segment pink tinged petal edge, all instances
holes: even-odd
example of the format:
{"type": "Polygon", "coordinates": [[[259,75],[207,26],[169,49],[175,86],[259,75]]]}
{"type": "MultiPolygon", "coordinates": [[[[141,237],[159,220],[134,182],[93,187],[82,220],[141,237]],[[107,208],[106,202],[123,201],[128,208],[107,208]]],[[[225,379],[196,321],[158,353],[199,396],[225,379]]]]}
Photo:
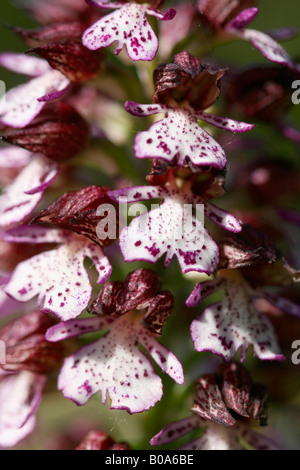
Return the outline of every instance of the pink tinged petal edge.
{"type": "Polygon", "coordinates": [[[117,9],[122,7],[127,4],[123,2],[115,2],[113,3],[108,0],[107,1],[103,0],[98,0],[100,1],[94,0],[86,0],[86,4],[87,3],[92,6],[105,9],[117,9]]]}
{"type": "Polygon", "coordinates": [[[103,283],[109,278],[112,268],[108,260],[99,246],[85,239],[84,237],[73,234],[69,236],[69,241],[55,249],[39,254],[19,264],[16,268],[5,290],[8,295],[21,302],[25,302],[38,295],[38,304],[42,311],[54,313],[63,321],[78,317],[88,305],[91,299],[92,287],[86,270],[83,264],[86,256],[92,259],[99,274],[98,283],[103,283]]]}
{"type": "Polygon", "coordinates": [[[53,229],[36,225],[37,226],[29,226],[25,225],[27,226],[22,226],[0,233],[0,238],[8,242],[17,243],[32,243],[36,244],[51,243],[61,243],[67,241],[69,233],[70,232],[59,229],[53,229]]]}
{"type": "Polygon", "coordinates": [[[280,310],[284,312],[294,316],[298,318],[300,318],[300,305],[297,304],[288,299],[276,294],[268,292],[264,290],[257,290],[258,295],[263,298],[265,299],[280,310]]]}
{"type": "Polygon", "coordinates": [[[252,7],[254,8],[249,8],[245,10],[244,10],[235,17],[226,27],[227,30],[235,29],[238,30],[244,29],[246,27],[254,20],[258,13],[258,8],[252,7]]]}
{"type": "Polygon", "coordinates": [[[178,360],[173,353],[172,353],[165,347],[157,341],[155,337],[154,338],[150,332],[143,328],[139,332],[138,338],[140,342],[148,353],[152,358],[164,372],[168,374],[176,383],[180,384],[184,384],[184,374],[183,369],[181,364],[178,360]]]}
{"type": "MultiPolygon", "coordinates": [[[[294,141],[299,144],[300,144],[300,134],[299,130],[295,129],[289,125],[283,122],[280,122],[278,128],[283,135],[289,139],[293,140],[294,141]]],[[[300,67],[299,65],[298,71],[300,71],[300,67]]]]}
{"type": "Polygon", "coordinates": [[[46,381],[46,376],[25,371],[22,372],[4,377],[0,381],[0,446],[5,447],[12,447],[32,432],[35,424],[35,419],[34,414],[38,408],[46,381]]]}
{"type": "Polygon", "coordinates": [[[71,399],[78,405],[84,405],[95,392],[101,391],[103,404],[105,405],[108,393],[112,409],[126,409],[130,414],[145,411],[154,406],[162,398],[162,381],[156,374],[150,361],[139,349],[137,330],[125,314],[113,322],[108,333],[101,339],[84,347],[65,360],[59,377],[58,388],[63,391],[64,396],[71,399]]]}
{"type": "Polygon", "coordinates": [[[46,60],[40,58],[17,53],[10,53],[8,52],[0,54],[0,65],[5,68],[11,71],[33,77],[37,77],[46,73],[53,70],[50,66],[46,60]]]}
{"type": "Polygon", "coordinates": [[[107,328],[114,320],[113,318],[102,316],[87,318],[76,320],[71,320],[55,325],[47,330],[45,337],[46,337],[47,341],[56,342],[75,337],[84,334],[94,332],[107,328]]]}
{"type": "Polygon", "coordinates": [[[269,36],[276,41],[288,40],[291,39],[299,34],[298,28],[294,27],[281,27],[283,28],[278,28],[271,30],[266,31],[265,33],[269,36]]]}
{"type": "Polygon", "coordinates": [[[82,41],[83,45],[91,50],[96,50],[102,47],[107,47],[117,40],[118,44],[115,54],[118,55],[121,51],[125,44],[129,56],[133,61],[142,60],[151,61],[155,56],[158,49],[158,40],[152,28],[146,19],[145,15],[146,11],[145,6],[136,4],[129,3],[102,18],[87,30],[83,33],[82,41]]]}
{"type": "Polygon", "coordinates": [[[57,175],[58,167],[55,163],[42,156],[34,159],[22,170],[13,183],[6,187],[0,198],[0,226],[5,227],[22,221],[31,213],[41,200],[43,193],[57,175]]]}
{"type": "Polygon", "coordinates": [[[262,32],[250,29],[246,29],[242,31],[235,30],[237,35],[242,38],[251,42],[254,47],[259,50],[264,57],[272,62],[278,63],[287,66],[293,70],[297,69],[297,66],[287,53],[283,47],[266,34],[262,32]]]}
{"type": "Polygon", "coordinates": [[[43,108],[45,103],[37,100],[38,99],[54,92],[61,92],[67,89],[70,83],[69,79],[59,72],[60,71],[52,70],[41,76],[33,79],[28,82],[28,83],[20,85],[10,90],[0,101],[0,122],[5,125],[15,128],[22,128],[30,124],[43,108]]]}
{"type": "Polygon", "coordinates": [[[226,361],[230,361],[241,347],[241,361],[244,361],[249,346],[253,345],[255,354],[262,360],[276,360],[281,361],[285,359],[280,353],[279,348],[272,324],[266,316],[258,312],[253,306],[248,293],[242,285],[238,283],[228,281],[226,284],[226,296],[223,301],[212,305],[204,310],[202,314],[195,320],[191,323],[191,335],[196,351],[200,352],[205,351],[210,351],[220,356],[226,361]]]}
{"type": "Polygon", "coordinates": [[[198,124],[196,115],[191,114],[186,111],[174,109],[168,111],[164,119],[155,123],[146,131],[139,133],[135,140],[135,154],[137,158],[161,158],[171,163],[175,157],[178,157],[178,165],[183,165],[190,160],[194,166],[211,166],[219,169],[223,169],[227,163],[226,154],[220,145],[203,129],[198,124]]]}
{"type": "Polygon", "coordinates": [[[12,313],[16,313],[19,309],[19,304],[15,301],[8,297],[4,290],[8,281],[9,281],[9,277],[4,277],[0,278],[0,318],[11,314],[12,313]]]}
{"type": "Polygon", "coordinates": [[[146,200],[159,198],[163,198],[169,195],[169,191],[159,186],[137,186],[135,187],[129,187],[118,190],[112,191],[108,191],[107,195],[116,202],[122,202],[122,198],[126,198],[126,202],[130,203],[135,202],[146,200]]]}
{"type": "Polygon", "coordinates": [[[126,101],[124,105],[126,111],[135,116],[142,117],[148,116],[159,113],[163,113],[167,112],[170,108],[168,106],[157,104],[142,104],[132,101],[126,101]]]}
{"type": "Polygon", "coordinates": [[[197,307],[201,301],[221,288],[222,282],[222,281],[218,279],[215,279],[210,281],[199,283],[194,289],[186,301],[186,306],[191,307],[197,307]]]}
{"type": "Polygon", "coordinates": [[[176,10],[172,9],[172,8],[167,10],[165,13],[163,13],[157,10],[151,8],[147,8],[146,12],[150,15],[151,15],[163,21],[169,21],[173,19],[176,15],[176,10]]]}
{"type": "Polygon", "coordinates": [[[68,90],[69,90],[71,85],[70,82],[69,82],[66,87],[61,90],[58,91],[56,90],[45,95],[37,99],[39,100],[36,101],[41,102],[45,102],[54,101],[59,99],[66,94],[68,90]]]}
{"type": "Polygon", "coordinates": [[[29,164],[30,160],[33,155],[34,154],[20,147],[14,146],[8,146],[6,147],[0,148],[0,168],[18,168],[23,167],[29,164]]]}
{"type": "Polygon", "coordinates": [[[166,253],[165,266],[166,268],[175,254],[177,257],[183,273],[194,271],[204,272],[210,274],[216,270],[219,259],[217,245],[199,220],[193,217],[193,221],[196,226],[192,232],[177,238],[176,232],[180,227],[180,222],[184,220],[183,206],[179,205],[177,200],[165,200],[158,208],[134,218],[128,227],[123,229],[120,236],[120,246],[123,256],[126,261],[142,260],[154,263],[166,253]],[[179,224],[173,223],[178,220],[179,224]]]}
{"type": "Polygon", "coordinates": [[[238,233],[243,229],[240,223],[234,216],[227,212],[219,208],[213,204],[207,201],[205,201],[198,197],[199,203],[204,203],[204,212],[207,218],[208,218],[213,222],[218,225],[231,232],[238,233]]]}
{"type": "Polygon", "coordinates": [[[255,127],[255,124],[251,124],[235,120],[225,117],[218,116],[203,112],[198,112],[194,114],[197,118],[202,120],[214,126],[227,131],[234,132],[242,133],[250,131],[255,127]]]}
{"type": "Polygon", "coordinates": [[[178,421],[172,423],[168,425],[152,438],[150,442],[151,445],[155,446],[167,444],[176,440],[201,426],[202,420],[198,416],[193,414],[193,415],[178,421]]]}

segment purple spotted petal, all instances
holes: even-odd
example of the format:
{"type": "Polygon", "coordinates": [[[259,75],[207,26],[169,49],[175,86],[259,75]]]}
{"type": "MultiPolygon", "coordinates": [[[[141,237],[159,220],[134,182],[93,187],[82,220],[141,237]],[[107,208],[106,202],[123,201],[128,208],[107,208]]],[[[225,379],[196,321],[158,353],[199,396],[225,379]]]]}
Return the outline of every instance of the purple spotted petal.
{"type": "Polygon", "coordinates": [[[152,28],[145,17],[146,10],[145,6],[133,3],[129,3],[102,18],[85,32],[82,39],[83,45],[92,50],[96,50],[102,47],[107,47],[117,40],[118,44],[115,54],[119,54],[125,44],[129,56],[133,61],[142,60],[151,61],[155,57],[158,47],[158,40],[152,28]]]}
{"type": "Polygon", "coordinates": [[[199,197],[199,203],[203,202],[204,206],[204,212],[207,217],[216,224],[231,232],[237,233],[241,231],[242,227],[238,220],[234,216],[223,210],[219,208],[213,204],[207,201],[203,201],[199,197]]]}
{"type": "Polygon", "coordinates": [[[52,69],[46,60],[39,58],[23,54],[15,53],[2,53],[0,56],[0,65],[14,72],[34,77],[39,77],[37,76],[43,75],[52,70],[52,69]]]}
{"type": "Polygon", "coordinates": [[[164,119],[153,124],[147,131],[139,133],[135,140],[135,153],[137,158],[161,158],[171,163],[176,156],[180,167],[190,161],[195,167],[210,166],[220,169],[224,168],[226,164],[226,156],[224,151],[220,145],[203,129],[198,125],[197,116],[192,114],[185,110],[169,108],[164,119]]]}
{"type": "Polygon", "coordinates": [[[0,226],[5,227],[22,221],[30,214],[40,201],[45,190],[57,175],[58,168],[57,164],[47,159],[46,157],[41,156],[32,160],[17,177],[12,184],[6,187],[0,198],[0,226]]]}
{"type": "Polygon", "coordinates": [[[106,329],[114,320],[114,319],[108,316],[102,316],[80,319],[80,321],[76,320],[71,320],[61,323],[55,325],[47,330],[46,335],[46,340],[52,342],[56,342],[75,337],[83,334],[90,333],[98,331],[102,329],[106,329]]]}
{"type": "Polygon", "coordinates": [[[73,400],[79,405],[85,404],[92,395],[101,390],[102,395],[102,402],[106,403],[108,393],[111,405],[111,409],[124,409],[131,413],[142,412],[154,406],[162,398],[162,380],[157,376],[149,359],[139,350],[138,343],[139,339],[138,334],[140,326],[136,327],[131,320],[130,313],[118,318],[110,326],[109,332],[101,339],[84,347],[65,360],[59,377],[58,388],[63,391],[64,396],[73,400]]]}
{"type": "Polygon", "coordinates": [[[237,32],[237,35],[242,38],[251,42],[253,46],[261,52],[264,57],[272,62],[278,63],[282,65],[286,66],[294,70],[297,67],[293,61],[289,56],[283,47],[274,40],[269,36],[262,32],[250,29],[245,29],[245,30],[237,32]]]}
{"type": "Polygon", "coordinates": [[[283,360],[284,358],[280,353],[279,348],[272,325],[268,318],[264,315],[259,313],[252,305],[251,292],[248,291],[247,285],[241,282],[226,281],[225,289],[226,295],[223,301],[212,305],[204,310],[204,312],[195,320],[191,323],[191,333],[195,348],[199,352],[209,350],[216,354],[221,356],[224,360],[230,361],[241,347],[241,360],[244,360],[248,347],[253,344],[254,351],[259,358],[263,360],[283,360]]]}
{"type": "Polygon", "coordinates": [[[46,380],[46,376],[25,371],[20,372],[22,373],[5,376],[0,379],[0,447],[7,448],[15,446],[21,440],[33,431],[35,424],[35,416],[34,416],[41,399],[46,380]]]}
{"type": "Polygon", "coordinates": [[[151,105],[149,104],[143,104],[137,103],[133,101],[126,101],[124,106],[126,110],[127,111],[131,114],[135,116],[141,117],[150,116],[154,114],[161,113],[166,113],[170,108],[164,105],[156,104],[151,105]]]}
{"type": "Polygon", "coordinates": [[[152,438],[150,442],[151,445],[155,446],[167,444],[187,434],[193,430],[203,425],[203,421],[196,415],[193,415],[178,421],[172,423],[168,425],[152,438]]]}
{"type": "Polygon", "coordinates": [[[44,102],[38,101],[38,99],[46,95],[55,91],[59,92],[67,89],[70,82],[65,76],[58,71],[52,70],[39,77],[33,79],[27,83],[18,86],[10,90],[0,101],[0,121],[2,124],[16,128],[22,128],[31,123],[33,119],[37,116],[44,106],[44,102]]]}
{"type": "Polygon", "coordinates": [[[125,188],[118,190],[112,191],[108,191],[108,196],[118,203],[121,202],[123,198],[126,198],[126,202],[135,202],[159,198],[163,198],[169,195],[169,191],[159,186],[138,186],[132,187],[125,188]]]}
{"type": "Polygon", "coordinates": [[[218,249],[216,244],[205,229],[200,220],[193,216],[191,218],[193,226],[187,220],[187,214],[180,199],[175,197],[166,198],[164,202],[159,207],[134,218],[129,227],[123,229],[120,236],[120,248],[126,261],[143,260],[154,263],[166,253],[165,266],[167,266],[175,254],[177,257],[183,273],[194,271],[205,272],[210,274],[215,271],[218,263],[218,249]]]}
{"type": "Polygon", "coordinates": [[[120,8],[126,4],[125,2],[111,2],[108,0],[86,0],[87,3],[92,6],[105,9],[115,9],[120,8]]]}
{"type": "Polygon", "coordinates": [[[254,20],[258,13],[258,9],[254,7],[253,8],[249,8],[243,11],[237,15],[234,19],[230,21],[226,27],[226,29],[230,30],[231,29],[241,30],[245,28],[254,20]]]}
{"type": "Polygon", "coordinates": [[[250,131],[255,127],[255,124],[250,124],[230,119],[231,118],[216,116],[208,113],[202,112],[198,112],[194,114],[197,118],[202,120],[214,126],[227,131],[234,132],[242,133],[250,131]]]}
{"type": "Polygon", "coordinates": [[[210,281],[199,283],[194,289],[186,301],[186,305],[189,307],[196,307],[199,305],[200,301],[204,299],[208,296],[214,293],[221,288],[222,282],[222,281],[218,279],[215,279],[210,281]]]}
{"type": "Polygon", "coordinates": [[[176,357],[166,348],[156,340],[156,339],[150,332],[143,328],[140,331],[138,337],[140,342],[145,349],[148,353],[161,369],[171,377],[176,383],[183,384],[184,382],[184,375],[182,366],[176,357]]]}
{"type": "Polygon", "coordinates": [[[68,232],[58,229],[51,229],[47,227],[41,226],[29,226],[21,226],[14,229],[9,230],[0,234],[0,238],[8,242],[17,243],[32,243],[36,244],[53,243],[60,243],[68,241],[68,232]]]}
{"type": "Polygon", "coordinates": [[[61,319],[65,321],[77,317],[88,305],[91,299],[92,287],[87,272],[84,268],[83,264],[86,257],[91,258],[99,274],[98,283],[104,283],[109,277],[112,269],[109,262],[98,245],[81,236],[70,233],[65,243],[54,249],[37,255],[19,264],[16,268],[6,288],[6,292],[17,301],[25,302],[38,295],[38,305],[44,311],[54,313],[61,319]]]}
{"type": "Polygon", "coordinates": [[[18,168],[23,167],[29,164],[30,160],[33,155],[32,153],[20,147],[14,146],[8,146],[0,149],[0,168],[18,168]]]}

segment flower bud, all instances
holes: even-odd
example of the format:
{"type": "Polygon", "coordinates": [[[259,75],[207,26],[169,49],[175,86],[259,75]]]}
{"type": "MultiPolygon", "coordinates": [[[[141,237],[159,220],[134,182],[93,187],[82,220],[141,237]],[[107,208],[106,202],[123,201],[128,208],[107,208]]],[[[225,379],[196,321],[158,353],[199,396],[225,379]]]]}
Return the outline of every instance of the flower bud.
{"type": "Polygon", "coordinates": [[[6,363],[1,366],[5,371],[13,372],[25,370],[36,373],[43,374],[49,373],[59,367],[64,357],[64,346],[60,343],[51,343],[45,340],[45,333],[54,323],[50,317],[37,311],[25,315],[11,322],[3,327],[0,331],[0,339],[6,344],[6,363]]]}
{"type": "Polygon", "coordinates": [[[97,230],[99,223],[105,221],[108,228],[112,223],[116,233],[118,225],[118,212],[116,209],[116,204],[106,195],[109,188],[97,186],[89,186],[77,192],[68,192],[62,195],[33,219],[31,223],[52,223],[59,227],[68,229],[85,236],[102,246],[110,244],[115,241],[117,235],[115,232],[113,238],[108,237],[105,239],[101,239],[97,230]],[[99,214],[97,209],[103,207],[104,214],[99,214]]]}
{"type": "Polygon", "coordinates": [[[88,145],[89,140],[88,127],[84,120],[75,109],[65,103],[57,103],[55,107],[51,106],[49,112],[45,110],[29,125],[20,130],[15,130],[7,133],[3,140],[7,142],[24,148],[35,153],[40,153],[58,162],[71,158],[88,145]]]}
{"type": "Polygon", "coordinates": [[[202,64],[199,59],[193,56],[186,50],[175,55],[173,63],[167,64],[160,64],[154,72],[154,82],[155,88],[154,101],[158,103],[171,104],[174,99],[177,104],[181,103],[192,106],[195,110],[203,110],[211,106],[220,95],[220,86],[219,82],[225,73],[225,69],[215,68],[209,65],[202,64]]]}
{"type": "Polygon", "coordinates": [[[82,83],[98,76],[100,67],[100,60],[102,55],[98,52],[91,51],[85,47],[80,42],[72,40],[67,40],[60,43],[54,43],[33,49],[27,52],[32,52],[47,60],[51,67],[62,72],[72,83],[82,83]]]}

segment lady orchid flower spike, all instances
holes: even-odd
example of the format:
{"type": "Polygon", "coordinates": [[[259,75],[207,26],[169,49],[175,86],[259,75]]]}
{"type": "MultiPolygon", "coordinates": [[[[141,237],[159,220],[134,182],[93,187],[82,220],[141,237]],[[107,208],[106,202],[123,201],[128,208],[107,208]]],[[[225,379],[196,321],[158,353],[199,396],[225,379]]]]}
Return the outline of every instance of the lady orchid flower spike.
{"type": "Polygon", "coordinates": [[[265,286],[272,285],[271,272],[273,266],[278,280],[277,268],[274,263],[278,258],[270,240],[263,238],[258,230],[246,225],[240,234],[233,234],[221,243],[221,266],[227,269],[221,269],[215,279],[197,285],[185,303],[189,307],[197,307],[201,300],[214,293],[221,290],[225,291],[225,297],[220,301],[205,308],[201,315],[191,323],[191,334],[195,348],[198,352],[208,350],[220,356],[226,361],[230,361],[240,349],[241,353],[241,361],[244,361],[249,346],[253,345],[255,354],[262,360],[274,360],[281,361],[285,359],[281,354],[274,329],[270,318],[260,312],[257,303],[257,299],[264,299],[281,310],[300,319],[300,307],[293,302],[265,288],[260,286],[261,280],[256,276],[250,276],[253,265],[261,273],[263,264],[270,265],[265,281],[265,286]]]}
{"type": "Polygon", "coordinates": [[[160,113],[166,114],[164,119],[154,123],[147,131],[139,133],[135,139],[135,154],[137,158],[159,158],[178,166],[190,166],[196,171],[208,166],[219,169],[223,169],[227,162],[225,152],[215,139],[210,136],[208,132],[199,126],[198,121],[200,120],[224,130],[242,133],[253,129],[254,125],[236,121],[225,117],[216,116],[202,111],[214,104],[220,93],[220,80],[224,74],[225,69],[215,69],[202,63],[188,52],[184,51],[175,55],[173,63],[160,65],[154,72],[154,80],[155,88],[154,101],[158,104],[139,104],[132,101],[127,101],[124,106],[128,112],[135,116],[145,117],[160,113]]]}
{"type": "Polygon", "coordinates": [[[65,360],[59,376],[58,388],[63,391],[64,396],[71,399],[79,405],[84,405],[95,392],[101,391],[103,404],[106,403],[108,393],[112,409],[126,409],[130,414],[145,411],[154,406],[162,397],[162,381],[156,373],[149,359],[139,348],[139,343],[163,371],[179,384],[183,383],[184,379],[182,367],[174,355],[155,339],[153,334],[159,334],[173,308],[173,295],[168,291],[158,292],[161,281],[155,272],[143,268],[129,274],[125,282],[109,282],[105,284],[89,310],[98,316],[91,318],[85,318],[58,324],[48,330],[46,336],[48,341],[55,342],[87,333],[108,330],[107,334],[100,339],[85,346],[65,360]]]}
{"type": "MultiPolygon", "coordinates": [[[[160,198],[164,200],[159,207],[157,203],[149,212],[145,212],[132,220],[129,226],[122,230],[120,236],[120,247],[125,260],[129,261],[142,260],[154,263],[166,253],[164,266],[167,267],[174,255],[177,257],[183,273],[195,271],[211,274],[217,269],[219,258],[217,245],[204,226],[204,215],[218,225],[232,232],[239,232],[242,228],[238,220],[230,214],[192,192],[191,181],[186,181],[181,187],[177,185],[175,178],[170,173],[170,180],[164,185],[131,187],[108,192],[111,198],[120,203],[124,202],[129,203],[160,198]]],[[[137,210],[141,211],[138,204],[137,210]]]]}
{"type": "Polygon", "coordinates": [[[196,384],[195,402],[191,410],[193,414],[189,417],[168,425],[150,440],[152,445],[162,445],[173,441],[199,428],[205,429],[204,435],[180,447],[180,450],[245,450],[247,445],[256,450],[280,450],[279,444],[251,427],[251,418],[259,421],[261,426],[266,425],[266,401],[267,397],[265,388],[259,384],[253,383],[249,373],[244,367],[236,363],[231,363],[222,367],[214,374],[208,374],[201,377],[196,384]]]}
{"type": "MultiPolygon", "coordinates": [[[[268,34],[246,27],[254,20],[258,13],[258,8],[256,7],[257,1],[253,0],[198,0],[197,7],[201,15],[204,24],[208,24],[217,33],[225,33],[231,37],[235,37],[249,41],[255,48],[259,50],[264,57],[272,62],[280,64],[294,70],[299,70],[299,65],[294,62],[282,46],[268,34]]],[[[286,36],[289,37],[290,31],[286,30],[286,36]]]]}
{"type": "MultiPolygon", "coordinates": [[[[48,243],[58,245],[58,247],[38,254],[18,264],[13,273],[5,289],[6,293],[19,302],[25,302],[38,295],[38,304],[42,311],[54,313],[63,321],[78,317],[86,309],[91,299],[92,287],[86,270],[83,265],[86,256],[91,259],[99,274],[97,282],[100,284],[106,282],[111,273],[112,269],[108,259],[103,253],[102,246],[113,243],[116,239],[100,239],[97,233],[98,224],[105,226],[108,218],[96,211],[104,203],[106,212],[108,202],[113,210],[114,205],[107,195],[107,188],[92,186],[77,192],[66,193],[53,203],[33,220],[37,222],[49,222],[58,225],[58,229],[39,226],[24,226],[2,233],[1,237],[8,241],[17,243],[40,244],[48,243]]],[[[108,216],[114,217],[115,213],[108,216]]]]}
{"type": "Polygon", "coordinates": [[[88,29],[84,32],[82,39],[83,45],[89,49],[94,50],[111,45],[113,42],[118,41],[118,46],[115,53],[117,56],[121,51],[124,45],[131,60],[136,61],[140,60],[149,61],[153,61],[158,49],[158,40],[155,33],[146,18],[146,13],[164,21],[173,19],[176,13],[174,9],[169,9],[163,14],[157,8],[162,4],[164,0],[152,0],[146,3],[139,0],[115,2],[111,2],[108,0],[87,0],[87,4],[103,9],[114,9],[117,10],[103,17],[88,29]]]}

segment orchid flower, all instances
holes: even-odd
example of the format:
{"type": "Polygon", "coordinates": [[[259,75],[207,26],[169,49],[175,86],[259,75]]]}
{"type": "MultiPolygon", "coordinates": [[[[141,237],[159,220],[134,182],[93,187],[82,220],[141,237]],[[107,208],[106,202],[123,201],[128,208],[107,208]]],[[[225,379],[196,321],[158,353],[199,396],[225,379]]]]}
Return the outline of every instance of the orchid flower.
{"type": "Polygon", "coordinates": [[[204,435],[180,447],[180,450],[245,450],[245,443],[257,450],[279,450],[278,443],[247,425],[247,418],[250,422],[250,417],[260,420],[261,426],[266,424],[265,404],[266,396],[264,388],[258,384],[253,384],[248,371],[238,364],[232,363],[220,368],[216,374],[206,374],[197,381],[195,399],[191,416],[169,424],[150,440],[152,445],[164,445],[200,428],[204,429],[204,435]]]}
{"type": "Polygon", "coordinates": [[[107,0],[87,0],[90,5],[103,9],[114,9],[117,10],[103,17],[88,29],[84,32],[82,40],[84,46],[92,50],[96,50],[102,47],[107,47],[117,40],[118,44],[115,54],[118,55],[125,44],[130,59],[136,61],[140,60],[149,61],[153,61],[158,49],[158,40],[152,28],[146,18],[146,13],[161,20],[172,20],[176,14],[175,10],[171,9],[167,10],[164,14],[155,8],[151,8],[151,3],[142,3],[138,1],[122,2],[111,2],[107,0]]]}
{"type": "Polygon", "coordinates": [[[30,124],[43,108],[47,102],[57,99],[66,93],[70,85],[70,81],[67,77],[57,70],[52,69],[46,60],[15,53],[4,53],[0,55],[0,65],[18,73],[26,74],[34,78],[28,82],[11,89],[0,101],[0,122],[5,125],[17,128],[22,128],[30,124]]]}
{"type": "Polygon", "coordinates": [[[89,311],[100,314],[93,318],[86,318],[73,320],[58,324],[48,330],[46,337],[48,341],[56,342],[88,333],[108,330],[105,336],[85,346],[66,359],[61,370],[58,382],[58,388],[63,391],[64,396],[71,399],[78,405],[84,405],[95,392],[102,391],[102,404],[106,403],[108,393],[112,409],[125,409],[130,413],[137,413],[147,410],[155,405],[162,397],[162,381],[155,371],[148,357],[140,350],[139,345],[143,346],[146,351],[159,367],[178,383],[182,384],[184,380],[182,366],[173,354],[154,338],[151,329],[156,330],[158,324],[163,325],[172,307],[172,294],[166,292],[153,295],[157,290],[158,276],[153,272],[142,269],[128,275],[126,284],[118,283],[108,283],[93,304],[89,311]],[[148,310],[145,317],[144,309],[148,310]],[[150,331],[148,326],[150,322],[150,331]]]}
{"type": "MultiPolygon", "coordinates": [[[[270,35],[247,27],[254,20],[258,13],[256,6],[257,0],[220,0],[198,0],[197,7],[205,22],[218,32],[224,32],[231,36],[249,41],[255,48],[259,50],[264,57],[272,62],[278,63],[294,70],[298,69],[298,65],[291,59],[283,47],[270,35]]],[[[286,35],[289,36],[289,30],[287,30],[286,35]]]]}
{"type": "MultiPolygon", "coordinates": [[[[196,204],[210,220],[230,231],[238,233],[241,229],[241,225],[235,217],[199,196],[192,193],[189,181],[179,189],[174,181],[168,186],[148,186],[132,187],[114,191],[107,193],[111,198],[121,203],[123,198],[127,202],[135,202],[159,198],[163,199],[163,203],[133,219],[129,226],[124,228],[120,235],[120,248],[126,261],[142,260],[154,263],[166,253],[165,266],[166,268],[175,254],[178,259],[182,272],[196,271],[211,274],[216,270],[219,258],[217,245],[204,227],[203,222],[192,213],[196,204]]],[[[199,210],[197,215],[201,215],[199,210]]]]}

